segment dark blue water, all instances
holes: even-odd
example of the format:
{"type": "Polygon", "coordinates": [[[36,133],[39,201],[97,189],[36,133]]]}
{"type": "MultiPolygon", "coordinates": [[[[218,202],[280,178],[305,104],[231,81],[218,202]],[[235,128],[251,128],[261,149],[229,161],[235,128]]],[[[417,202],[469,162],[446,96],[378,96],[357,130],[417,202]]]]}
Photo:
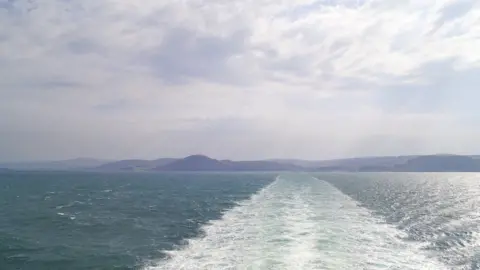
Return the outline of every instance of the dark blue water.
{"type": "Polygon", "coordinates": [[[142,173],[120,174],[56,172],[16,172],[0,174],[0,269],[186,269],[433,269],[480,269],[480,174],[439,173],[281,174],[244,173],[238,174],[221,173],[157,174],[142,173]]]}
{"type": "Polygon", "coordinates": [[[267,174],[117,174],[25,172],[0,174],[0,269],[139,269],[150,261],[165,257],[164,251],[173,249],[185,239],[201,234],[200,226],[210,220],[219,219],[223,212],[235,206],[235,202],[246,199],[265,185],[274,180],[274,176],[267,174]]]}

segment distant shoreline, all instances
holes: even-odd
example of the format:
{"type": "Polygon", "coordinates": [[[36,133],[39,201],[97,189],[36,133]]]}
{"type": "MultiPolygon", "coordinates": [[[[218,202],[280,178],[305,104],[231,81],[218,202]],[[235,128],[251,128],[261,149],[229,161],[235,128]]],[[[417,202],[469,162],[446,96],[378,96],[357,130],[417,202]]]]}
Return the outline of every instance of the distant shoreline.
{"type": "Polygon", "coordinates": [[[202,155],[193,155],[181,159],[165,158],[154,160],[124,160],[109,162],[95,162],[90,159],[91,167],[84,164],[74,164],[74,160],[32,163],[0,164],[0,172],[23,171],[67,171],[90,172],[128,172],[132,173],[153,172],[190,172],[194,173],[205,172],[300,172],[480,172],[480,160],[477,156],[455,155],[434,155],[412,156],[382,157],[355,158],[331,160],[312,161],[289,159],[280,159],[249,161],[218,160],[202,155]]]}

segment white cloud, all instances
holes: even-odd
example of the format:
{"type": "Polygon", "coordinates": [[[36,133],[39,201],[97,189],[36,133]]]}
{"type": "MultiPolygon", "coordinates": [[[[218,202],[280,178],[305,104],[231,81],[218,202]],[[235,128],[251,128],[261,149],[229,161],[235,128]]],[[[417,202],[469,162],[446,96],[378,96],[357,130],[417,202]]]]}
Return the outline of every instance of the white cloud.
{"type": "Polygon", "coordinates": [[[478,97],[474,86],[479,83],[480,57],[480,3],[472,0],[397,1],[393,0],[299,0],[295,1],[251,0],[220,1],[216,0],[154,1],[87,0],[78,2],[60,0],[0,1],[0,128],[3,132],[0,147],[8,149],[0,159],[59,158],[82,155],[113,157],[153,157],[203,152],[225,157],[286,156],[317,158],[346,155],[391,154],[421,151],[438,152],[480,150],[480,145],[471,140],[479,131],[470,118],[478,112],[471,100],[478,97]],[[445,120],[457,127],[455,131],[445,126],[445,120]],[[472,142],[461,147],[455,142],[461,140],[472,142]]]}

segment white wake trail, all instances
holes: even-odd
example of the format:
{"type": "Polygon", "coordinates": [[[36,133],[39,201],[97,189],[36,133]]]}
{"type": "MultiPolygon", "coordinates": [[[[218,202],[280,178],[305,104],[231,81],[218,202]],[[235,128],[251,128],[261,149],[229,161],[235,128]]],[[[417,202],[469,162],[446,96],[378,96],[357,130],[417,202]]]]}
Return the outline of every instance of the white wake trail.
{"type": "Polygon", "coordinates": [[[401,232],[377,220],[366,210],[360,207],[351,199],[324,181],[302,175],[281,176],[271,184],[236,207],[225,213],[222,219],[214,221],[204,227],[205,237],[188,240],[188,245],[182,249],[170,252],[170,258],[146,269],[184,269],[188,270],[203,269],[379,269],[446,269],[443,265],[427,257],[415,246],[405,243],[397,237],[401,232]]]}

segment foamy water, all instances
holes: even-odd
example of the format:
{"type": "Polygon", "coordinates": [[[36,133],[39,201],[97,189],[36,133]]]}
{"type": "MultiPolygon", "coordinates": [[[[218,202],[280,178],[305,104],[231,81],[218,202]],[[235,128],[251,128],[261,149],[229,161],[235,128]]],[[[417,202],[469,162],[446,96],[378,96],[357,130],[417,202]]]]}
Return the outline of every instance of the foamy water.
{"type": "Polygon", "coordinates": [[[184,248],[170,252],[168,259],[157,262],[152,266],[145,267],[149,270],[163,269],[349,269],[448,269],[430,254],[422,250],[419,243],[403,241],[404,233],[374,216],[367,210],[358,206],[356,202],[326,182],[306,175],[280,176],[271,184],[254,195],[250,199],[227,211],[221,219],[213,221],[203,227],[204,236],[188,240],[188,244],[184,248]]]}

